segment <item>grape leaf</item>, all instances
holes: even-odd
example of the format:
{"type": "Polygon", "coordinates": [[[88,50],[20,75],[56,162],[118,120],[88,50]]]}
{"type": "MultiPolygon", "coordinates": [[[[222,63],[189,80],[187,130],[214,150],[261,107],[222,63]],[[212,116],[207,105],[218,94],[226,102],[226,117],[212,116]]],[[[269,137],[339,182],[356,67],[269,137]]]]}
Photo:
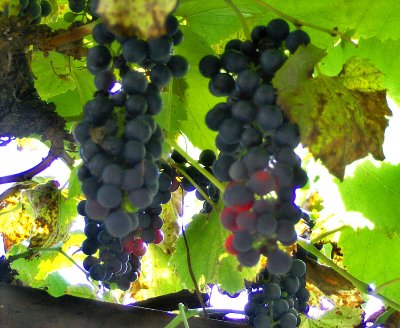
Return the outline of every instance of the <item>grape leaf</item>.
{"type": "Polygon", "coordinates": [[[362,317],[363,310],[359,308],[351,308],[342,306],[344,307],[336,307],[326,312],[320,317],[316,319],[305,317],[302,316],[302,322],[299,328],[327,328],[350,327],[355,327],[359,325],[362,321],[362,317]]]}
{"type": "Polygon", "coordinates": [[[78,196],[82,193],[81,190],[81,183],[78,177],[77,173],[81,165],[78,165],[71,170],[70,175],[68,182],[68,199],[70,199],[78,196]]]}
{"type": "MultiPolygon", "coordinates": [[[[185,233],[187,240],[190,253],[192,269],[197,282],[201,288],[210,283],[216,283],[220,284],[221,289],[228,291],[232,294],[244,288],[244,279],[251,280],[254,276],[257,269],[245,268],[239,269],[239,265],[236,259],[227,254],[223,246],[228,233],[223,227],[220,222],[219,214],[221,209],[221,204],[218,204],[209,215],[201,214],[194,216],[191,223],[186,227],[185,233]]],[[[188,269],[187,254],[185,243],[182,234],[178,239],[176,245],[176,250],[171,257],[170,261],[185,288],[195,289],[188,269]]]]}
{"type": "MultiPolygon", "coordinates": [[[[227,234],[221,224],[216,211],[212,211],[211,215],[195,215],[191,223],[186,228],[186,236],[191,259],[192,270],[199,285],[203,287],[208,283],[216,282],[219,268],[219,256],[224,253],[223,244],[227,234]]],[[[176,243],[176,249],[171,258],[170,263],[175,269],[176,273],[180,278],[185,287],[191,289],[195,289],[189,272],[187,258],[187,252],[183,236],[181,234],[176,243]]]]}
{"type": "Polygon", "coordinates": [[[384,160],[384,155],[382,149],[385,128],[387,127],[388,121],[385,115],[390,116],[391,114],[386,102],[386,93],[381,85],[382,73],[363,59],[357,58],[352,58],[348,60],[337,77],[328,77],[321,74],[314,78],[311,74],[315,65],[325,56],[324,51],[310,45],[298,49],[276,74],[273,83],[277,90],[279,104],[292,121],[298,124],[300,128],[302,143],[309,148],[314,157],[321,159],[330,172],[342,180],[346,165],[369,154],[373,155],[375,159],[384,160]]]}
{"type": "Polygon", "coordinates": [[[163,108],[161,112],[154,118],[163,130],[165,134],[169,138],[174,139],[180,133],[181,127],[181,122],[187,120],[186,107],[179,98],[170,91],[162,94],[163,108]]]}
{"type": "Polygon", "coordinates": [[[387,0],[380,2],[373,2],[366,0],[353,0],[349,1],[344,1],[343,6],[347,9],[342,11],[342,15],[347,18],[345,21],[348,29],[354,29],[356,32],[356,37],[360,37],[369,38],[378,35],[381,40],[392,39],[396,40],[399,39],[399,35],[400,29],[397,20],[397,14],[400,9],[400,3],[395,0],[387,0]]]}
{"type": "MultiPolygon", "coordinates": [[[[243,27],[237,14],[232,7],[227,1],[203,0],[182,0],[176,14],[181,16],[186,20],[192,31],[200,35],[211,45],[220,45],[234,36],[242,39],[243,33],[243,27]]],[[[340,31],[345,32],[346,28],[349,24],[348,17],[343,11],[337,10],[337,2],[305,0],[300,2],[296,0],[289,0],[284,2],[277,0],[270,0],[267,4],[286,14],[306,22],[327,28],[339,28],[340,31]]],[[[278,16],[266,7],[252,0],[235,0],[234,4],[241,13],[249,28],[259,25],[265,25],[271,20],[278,16]]],[[[330,34],[303,26],[315,44],[322,47],[328,47],[337,40],[337,36],[333,38],[330,34]]],[[[340,4],[344,7],[344,2],[340,4]]]]}
{"type": "Polygon", "coordinates": [[[43,100],[47,100],[52,97],[62,94],[70,90],[74,90],[76,87],[76,83],[72,75],[69,74],[70,67],[70,63],[67,56],[59,53],[53,52],[48,53],[46,57],[41,52],[34,52],[32,55],[32,69],[33,73],[36,78],[35,87],[43,100]]]}
{"type": "Polygon", "coordinates": [[[209,80],[200,75],[198,69],[198,63],[203,56],[214,52],[207,44],[203,38],[196,34],[186,27],[181,27],[185,35],[185,40],[175,49],[175,53],[183,56],[189,61],[190,69],[185,78],[174,80],[174,90],[186,107],[187,120],[181,122],[181,130],[189,139],[193,145],[202,149],[215,149],[214,138],[215,140],[215,133],[209,130],[205,123],[205,118],[206,114],[211,108],[214,105],[220,101],[222,101],[210,94],[208,87],[209,80]]]}
{"type": "Polygon", "coordinates": [[[115,0],[113,1],[101,0],[98,5],[97,12],[108,24],[114,31],[122,35],[129,35],[143,38],[156,37],[161,35],[165,32],[164,25],[166,17],[176,6],[176,0],[139,0],[135,1],[127,0],[115,0]]]}
{"type": "MultiPolygon", "coordinates": [[[[396,260],[400,257],[400,238],[398,234],[394,234],[390,237],[385,233],[379,230],[362,229],[356,232],[351,229],[347,229],[341,233],[338,245],[342,249],[343,255],[343,264],[346,268],[346,270],[360,280],[368,284],[373,284],[377,286],[399,277],[398,274],[400,271],[400,262],[396,260]]],[[[392,284],[381,291],[382,294],[396,302],[400,301],[400,284],[392,284]]]]}
{"type": "Polygon", "coordinates": [[[400,204],[400,165],[395,166],[387,163],[366,161],[357,166],[352,176],[346,176],[346,180],[337,184],[347,211],[357,211],[374,224],[376,229],[386,234],[390,237],[396,233],[400,233],[400,229],[398,222],[400,215],[400,208],[392,204],[400,204]]]}
{"type": "Polygon", "coordinates": [[[382,81],[390,97],[400,100],[400,85],[398,82],[400,79],[400,62],[394,58],[387,55],[400,52],[400,40],[389,40],[383,41],[378,37],[368,39],[360,39],[357,48],[347,45],[339,46],[329,49],[327,56],[323,60],[321,69],[328,75],[337,74],[341,69],[345,61],[352,56],[356,56],[366,58],[384,74],[382,81]]]}
{"type": "Polygon", "coordinates": [[[35,218],[35,223],[30,240],[30,247],[48,247],[54,245],[59,242],[64,240],[68,235],[68,231],[71,215],[66,215],[71,207],[65,206],[61,212],[61,204],[66,205],[63,200],[61,193],[54,181],[51,180],[46,183],[37,185],[34,189],[24,191],[23,194],[24,206],[28,209],[28,213],[35,218]]]}
{"type": "Polygon", "coordinates": [[[66,294],[67,286],[68,288],[69,284],[63,276],[58,272],[53,272],[49,274],[48,274],[45,280],[38,281],[32,284],[32,287],[37,288],[41,288],[46,289],[46,290],[51,296],[55,297],[59,297],[65,294],[66,294]]]}
{"type": "Polygon", "coordinates": [[[94,299],[98,299],[93,289],[93,286],[89,285],[81,284],[78,284],[74,285],[68,285],[65,291],[65,294],[82,298],[94,299]]]}
{"type": "Polygon", "coordinates": [[[182,192],[183,189],[179,188],[176,192],[172,193],[170,202],[162,205],[162,212],[160,215],[163,220],[163,225],[162,229],[164,236],[164,241],[157,246],[163,251],[164,254],[171,256],[175,249],[175,243],[179,235],[180,229],[178,222],[179,214],[181,210],[182,202],[183,197],[182,192]]]}
{"type": "Polygon", "coordinates": [[[170,256],[165,254],[157,245],[149,245],[149,251],[143,259],[141,267],[149,269],[145,271],[143,269],[140,279],[140,283],[145,283],[148,287],[146,294],[146,298],[158,296],[180,291],[181,289],[180,281],[173,271],[173,268],[168,265],[168,263],[170,256]]]}

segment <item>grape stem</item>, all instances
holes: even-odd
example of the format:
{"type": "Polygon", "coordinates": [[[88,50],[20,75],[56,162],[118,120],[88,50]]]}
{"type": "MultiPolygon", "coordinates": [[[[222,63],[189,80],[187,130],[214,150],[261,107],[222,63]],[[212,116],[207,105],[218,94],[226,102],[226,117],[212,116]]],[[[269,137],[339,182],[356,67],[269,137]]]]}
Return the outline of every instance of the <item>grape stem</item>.
{"type": "MultiPolygon", "coordinates": [[[[179,309],[180,311],[178,316],[177,316],[166,326],[163,328],[174,328],[179,326],[183,321],[184,320],[181,314],[184,313],[186,320],[194,316],[198,316],[203,317],[204,315],[204,311],[202,308],[185,310],[183,305],[182,303],[183,311],[185,312],[182,312],[181,306],[181,302],[179,305],[179,309]]],[[[242,310],[227,309],[221,308],[216,308],[212,307],[214,308],[206,308],[207,312],[207,313],[214,314],[238,314],[245,315],[244,311],[242,310]]]]}
{"type": "Polygon", "coordinates": [[[173,167],[181,174],[186,178],[188,179],[191,184],[195,187],[204,198],[204,199],[212,205],[215,206],[215,204],[210,198],[195,181],[182,169],[178,166],[180,165],[172,165],[174,164],[170,165],[173,167]]]}
{"type": "Polygon", "coordinates": [[[224,0],[233,10],[237,15],[240,21],[243,28],[244,36],[245,34],[246,39],[250,40],[251,38],[251,34],[245,18],[238,7],[236,6],[232,0],[224,0]]]}
{"type": "Polygon", "coordinates": [[[205,304],[199,287],[196,278],[194,274],[191,260],[190,251],[185,231],[183,223],[181,229],[186,251],[188,268],[189,272],[191,278],[195,288],[195,292],[201,305],[202,306],[204,315],[207,317],[207,314],[205,304]]]}
{"type": "Polygon", "coordinates": [[[313,244],[315,244],[327,237],[334,234],[335,233],[343,230],[349,227],[348,225],[345,225],[341,226],[332,230],[327,231],[312,239],[311,242],[313,244]]]}
{"type": "Polygon", "coordinates": [[[339,266],[330,259],[323,254],[308,240],[298,237],[297,243],[307,251],[318,258],[319,262],[330,267],[339,274],[349,281],[358,289],[363,293],[375,297],[381,301],[386,305],[389,306],[399,312],[400,312],[400,305],[386,297],[380,294],[375,291],[372,291],[369,285],[358,279],[339,266]]]}
{"type": "Polygon", "coordinates": [[[223,184],[215,177],[203,167],[195,160],[173,140],[169,139],[170,138],[165,138],[164,141],[173,148],[186,158],[187,161],[194,167],[203,175],[222,192],[223,192],[225,188],[223,184]]]}
{"type": "Polygon", "coordinates": [[[396,279],[391,280],[384,283],[383,283],[375,288],[373,289],[374,293],[378,293],[379,292],[385,288],[386,288],[392,285],[400,283],[400,278],[396,278],[396,279]]]}
{"type": "Polygon", "coordinates": [[[291,22],[296,26],[306,26],[313,29],[330,34],[332,36],[336,35],[347,41],[357,47],[357,44],[347,35],[338,31],[335,27],[335,29],[330,29],[324,28],[314,24],[305,22],[284,13],[275,8],[269,4],[261,0],[253,0],[257,3],[262,6],[266,8],[270,11],[281,17],[286,20],[291,22]]]}
{"type": "Polygon", "coordinates": [[[177,327],[182,323],[184,323],[185,327],[189,327],[188,324],[188,319],[196,315],[198,315],[198,311],[196,310],[185,310],[184,305],[181,303],[179,303],[179,313],[173,320],[169,322],[170,323],[163,328],[173,328],[177,327]]]}

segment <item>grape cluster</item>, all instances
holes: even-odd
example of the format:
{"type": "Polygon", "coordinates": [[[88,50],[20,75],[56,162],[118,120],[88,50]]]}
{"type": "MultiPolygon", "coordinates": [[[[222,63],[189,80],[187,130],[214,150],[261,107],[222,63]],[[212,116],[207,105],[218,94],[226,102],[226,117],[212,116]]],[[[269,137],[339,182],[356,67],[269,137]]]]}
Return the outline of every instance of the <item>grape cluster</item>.
{"type": "MultiPolygon", "coordinates": [[[[198,187],[201,188],[202,192],[209,197],[209,198],[214,204],[218,202],[220,195],[219,189],[212,183],[198,170],[193,166],[188,163],[185,157],[175,150],[173,150],[171,154],[171,158],[179,168],[182,171],[193,180],[198,187]]],[[[213,207],[211,203],[205,199],[203,195],[196,188],[188,178],[171,168],[168,171],[172,180],[172,184],[175,188],[170,191],[175,191],[180,185],[184,191],[190,192],[195,191],[195,195],[198,200],[203,201],[203,207],[200,211],[200,213],[210,213],[213,207]]],[[[199,156],[198,163],[204,167],[207,171],[212,172],[211,168],[216,158],[215,152],[210,149],[204,149],[199,156]]]]}
{"type": "Polygon", "coordinates": [[[9,260],[8,261],[4,255],[2,256],[0,256],[0,282],[11,283],[14,279],[14,278],[17,273],[16,271],[11,268],[9,260]]]}
{"type": "MultiPolygon", "coordinates": [[[[21,17],[28,18],[32,24],[36,24],[40,23],[41,19],[50,15],[52,11],[51,3],[47,0],[19,0],[20,10],[19,16],[21,17]]],[[[7,17],[9,9],[7,4],[4,13],[7,17]]]]}
{"type": "Polygon", "coordinates": [[[291,265],[291,257],[279,249],[277,244],[290,245],[296,241],[297,235],[294,226],[302,216],[302,211],[295,203],[295,190],[304,186],[307,182],[307,174],[301,167],[301,160],[293,150],[300,142],[299,127],[290,122],[276,102],[276,92],[271,82],[274,75],[287,59],[286,51],[293,54],[299,46],[308,44],[311,40],[303,30],[290,31],[288,23],[281,19],[274,19],[266,26],[256,26],[251,33],[251,40],[242,41],[235,39],[228,42],[221,56],[209,55],[203,57],[199,64],[200,73],[205,77],[210,78],[209,89],[214,96],[227,96],[227,101],[216,104],[206,115],[206,123],[209,129],[217,131],[216,145],[220,153],[212,168],[214,174],[219,180],[228,182],[223,197],[225,207],[221,215],[222,224],[233,233],[227,239],[225,245],[228,252],[236,255],[240,263],[245,266],[252,266],[258,263],[260,254],[267,256],[270,273],[279,274],[287,273],[291,265]]]}
{"type": "Polygon", "coordinates": [[[306,266],[303,261],[296,259],[292,261],[291,268],[287,274],[279,275],[272,274],[266,269],[258,275],[257,282],[252,285],[248,296],[248,302],[245,307],[245,312],[249,319],[250,324],[257,328],[266,328],[270,327],[285,328],[294,328],[300,326],[301,320],[298,313],[306,313],[309,307],[307,303],[309,299],[310,295],[308,291],[305,287],[306,283],[306,266]]]}
{"type": "Polygon", "coordinates": [[[70,10],[75,13],[80,13],[84,11],[88,11],[92,16],[95,16],[95,12],[97,8],[99,0],[68,0],[68,5],[70,10]]]}
{"type": "Polygon", "coordinates": [[[78,203],[78,212],[85,217],[85,233],[87,238],[82,245],[82,251],[87,255],[85,267],[93,279],[109,283],[115,281],[121,289],[126,289],[128,282],[135,280],[138,276],[140,259],[146,252],[148,243],[159,243],[164,239],[161,230],[163,222],[160,216],[162,209],[161,204],[167,203],[171,197],[170,191],[172,180],[160,168],[163,135],[160,127],[153,118],[162,110],[161,91],[171,78],[183,77],[188,69],[188,64],[184,57],[173,55],[173,46],[182,41],[182,36],[177,19],[171,13],[166,20],[166,34],[146,41],[133,37],[126,38],[109,31],[104,23],[96,24],[91,35],[98,44],[88,50],[87,67],[94,76],[94,83],[97,90],[92,99],[84,105],[84,120],[78,124],[74,131],[75,138],[80,145],[80,153],[83,163],[78,172],[78,177],[82,183],[82,191],[87,199],[78,203]],[[114,42],[121,43],[121,53],[111,55],[110,46],[114,42]],[[116,70],[120,79],[121,90],[113,91],[117,83],[116,70]],[[95,256],[99,250],[99,257],[95,256]]]}

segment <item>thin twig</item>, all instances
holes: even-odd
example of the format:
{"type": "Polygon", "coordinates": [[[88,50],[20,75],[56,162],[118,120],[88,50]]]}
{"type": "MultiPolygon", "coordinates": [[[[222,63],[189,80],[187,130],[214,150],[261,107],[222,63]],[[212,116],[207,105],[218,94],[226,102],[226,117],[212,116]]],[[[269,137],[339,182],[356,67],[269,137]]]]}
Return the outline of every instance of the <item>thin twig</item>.
{"type": "Polygon", "coordinates": [[[354,45],[356,47],[358,46],[357,45],[350,37],[345,34],[342,33],[335,29],[330,29],[324,28],[314,24],[305,22],[284,13],[265,2],[261,0],[253,0],[257,3],[262,6],[266,8],[270,11],[290,22],[297,26],[304,26],[327,33],[333,36],[334,35],[338,36],[354,45]]]}
{"type": "Polygon", "coordinates": [[[83,38],[88,35],[90,35],[94,27],[99,22],[93,22],[82,26],[76,27],[68,31],[49,38],[43,41],[42,48],[46,50],[53,50],[59,47],[72,42],[77,41],[83,38]]]}
{"type": "Polygon", "coordinates": [[[185,232],[183,224],[181,229],[186,249],[187,257],[187,261],[189,273],[191,277],[192,281],[194,285],[196,294],[203,309],[204,313],[204,314],[207,318],[207,314],[205,304],[200,290],[195,276],[193,271],[191,259],[190,252],[185,232]]]}

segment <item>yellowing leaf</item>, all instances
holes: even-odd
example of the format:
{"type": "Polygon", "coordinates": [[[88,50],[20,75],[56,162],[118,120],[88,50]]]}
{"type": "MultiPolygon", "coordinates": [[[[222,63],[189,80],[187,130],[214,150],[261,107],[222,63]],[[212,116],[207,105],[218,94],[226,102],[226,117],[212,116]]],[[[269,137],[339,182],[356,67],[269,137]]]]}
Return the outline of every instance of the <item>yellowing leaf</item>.
{"type": "Polygon", "coordinates": [[[30,241],[30,247],[48,247],[54,245],[59,242],[66,239],[68,235],[69,222],[63,219],[72,217],[67,213],[64,198],[53,180],[51,180],[45,184],[40,184],[33,189],[24,191],[23,195],[24,205],[30,213],[35,218],[35,224],[32,230],[32,235],[30,241]]]}
{"type": "Polygon", "coordinates": [[[330,172],[339,178],[343,178],[346,165],[369,154],[379,161],[384,159],[382,148],[384,137],[384,131],[388,124],[387,116],[392,115],[386,103],[386,93],[381,84],[382,73],[377,69],[369,64],[367,60],[358,58],[350,58],[345,64],[342,70],[337,77],[328,77],[320,74],[316,77],[312,77],[312,73],[315,66],[325,55],[324,51],[311,45],[306,47],[301,47],[284,65],[277,73],[273,81],[274,86],[278,91],[278,102],[290,119],[299,125],[302,143],[309,148],[314,157],[321,159],[330,172]]]}
{"type": "Polygon", "coordinates": [[[97,12],[108,24],[111,29],[123,35],[137,36],[146,39],[150,37],[156,37],[162,35],[165,31],[165,22],[166,16],[176,7],[176,0],[138,0],[134,1],[130,0],[116,0],[112,1],[104,0],[99,3],[97,12]]]}
{"type": "Polygon", "coordinates": [[[324,313],[325,314],[317,319],[311,319],[307,317],[303,318],[300,328],[326,328],[349,327],[354,327],[359,325],[362,320],[362,316],[363,310],[359,308],[352,308],[342,306],[344,307],[336,307],[324,313]]]}

